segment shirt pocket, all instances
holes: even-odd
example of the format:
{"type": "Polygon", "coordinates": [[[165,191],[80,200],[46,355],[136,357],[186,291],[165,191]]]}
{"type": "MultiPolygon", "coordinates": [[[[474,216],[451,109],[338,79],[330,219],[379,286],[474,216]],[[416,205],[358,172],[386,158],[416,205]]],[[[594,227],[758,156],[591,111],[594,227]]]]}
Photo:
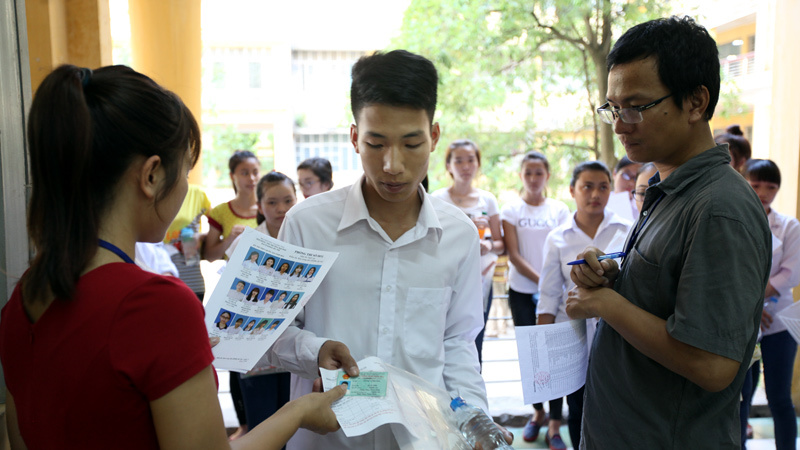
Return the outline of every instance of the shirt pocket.
{"type": "Polygon", "coordinates": [[[408,355],[415,358],[436,359],[444,361],[444,333],[446,325],[447,307],[452,290],[450,287],[442,288],[419,288],[409,287],[406,301],[404,323],[405,332],[403,337],[404,347],[408,355]]]}
{"type": "Polygon", "coordinates": [[[657,298],[664,292],[660,287],[661,270],[660,266],[646,259],[638,249],[632,248],[628,255],[629,260],[625,261],[626,271],[624,278],[618,278],[618,282],[624,281],[624,285],[618,284],[615,290],[624,296],[633,304],[664,319],[664,313],[669,313],[669,305],[661,305],[657,298]]]}

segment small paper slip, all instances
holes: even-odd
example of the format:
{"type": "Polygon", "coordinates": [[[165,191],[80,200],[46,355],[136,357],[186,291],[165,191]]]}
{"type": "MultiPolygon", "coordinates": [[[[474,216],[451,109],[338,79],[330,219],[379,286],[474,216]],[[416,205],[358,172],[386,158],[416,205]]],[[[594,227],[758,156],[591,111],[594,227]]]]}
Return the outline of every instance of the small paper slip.
{"type": "Polygon", "coordinates": [[[361,372],[358,377],[351,377],[345,373],[339,372],[337,379],[337,385],[346,384],[347,390],[346,396],[382,397],[386,396],[388,377],[388,372],[361,372]]]}
{"type": "Polygon", "coordinates": [[[471,450],[471,446],[466,441],[456,425],[453,413],[449,406],[451,399],[449,394],[441,388],[411,373],[384,363],[378,357],[368,357],[357,362],[361,374],[357,377],[345,377],[343,371],[320,368],[324,391],[349,382],[350,392],[344,397],[334,402],[331,407],[345,435],[349,437],[362,435],[387,424],[391,429],[400,450],[471,450]],[[359,379],[362,384],[358,389],[365,389],[370,396],[362,396],[351,393],[357,388],[359,379]],[[371,396],[380,392],[381,396],[371,396]]]}
{"type": "MultiPolygon", "coordinates": [[[[390,385],[387,374],[385,380],[388,381],[384,385],[384,395],[379,397],[355,395],[349,392],[345,397],[333,403],[332,408],[345,435],[350,437],[362,435],[382,425],[390,423],[396,423],[405,424],[394,390],[390,385]]],[[[328,370],[320,367],[320,371],[324,390],[329,390],[343,382],[350,381],[350,392],[353,388],[352,381],[368,373],[379,373],[386,374],[387,370],[381,360],[376,357],[369,357],[358,362],[359,369],[363,371],[360,376],[346,380],[341,376],[345,373],[340,370],[328,370]]]]}
{"type": "Polygon", "coordinates": [[[776,318],[784,323],[787,328],[787,330],[796,342],[800,343],[800,302],[796,302],[777,313],[776,318]]]}

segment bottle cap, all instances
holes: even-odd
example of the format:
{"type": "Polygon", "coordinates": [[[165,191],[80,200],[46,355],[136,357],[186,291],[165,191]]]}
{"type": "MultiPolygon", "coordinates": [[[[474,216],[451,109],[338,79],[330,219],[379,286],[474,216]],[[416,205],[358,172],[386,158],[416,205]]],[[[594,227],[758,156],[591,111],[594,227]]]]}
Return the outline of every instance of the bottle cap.
{"type": "Polygon", "coordinates": [[[463,398],[459,397],[454,397],[456,398],[453,398],[450,404],[451,409],[454,411],[461,407],[466,405],[467,404],[463,398]]]}
{"type": "Polygon", "coordinates": [[[180,233],[180,237],[183,238],[189,238],[193,237],[194,233],[193,229],[191,227],[187,226],[182,229],[180,233]]]}

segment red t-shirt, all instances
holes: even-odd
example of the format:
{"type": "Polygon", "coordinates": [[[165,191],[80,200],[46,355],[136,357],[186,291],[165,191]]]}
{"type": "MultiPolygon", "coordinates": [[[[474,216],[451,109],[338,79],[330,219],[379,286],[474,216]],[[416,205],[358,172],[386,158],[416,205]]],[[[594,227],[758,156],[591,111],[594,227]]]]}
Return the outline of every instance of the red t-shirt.
{"type": "Polygon", "coordinates": [[[102,266],[80,277],[71,300],[55,299],[36,323],[31,324],[22,306],[21,292],[18,286],[2,312],[0,323],[0,354],[7,387],[14,399],[21,434],[29,449],[75,448],[158,449],[158,444],[149,403],[163,396],[211,364],[213,359],[204,322],[204,312],[195,295],[179,280],[146,272],[133,264],[114,263],[102,266]]]}

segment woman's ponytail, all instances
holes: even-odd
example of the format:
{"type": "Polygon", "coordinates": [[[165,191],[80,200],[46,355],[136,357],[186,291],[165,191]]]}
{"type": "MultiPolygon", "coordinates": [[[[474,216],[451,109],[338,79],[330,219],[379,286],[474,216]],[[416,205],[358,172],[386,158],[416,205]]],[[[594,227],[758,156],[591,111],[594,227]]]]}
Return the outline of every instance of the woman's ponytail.
{"type": "Polygon", "coordinates": [[[28,210],[28,228],[36,253],[29,270],[22,281],[24,299],[36,300],[52,295],[63,297],[70,295],[81,272],[95,253],[98,236],[98,216],[92,200],[90,185],[91,175],[93,130],[91,116],[84,92],[91,88],[90,84],[83,86],[87,73],[79,68],[67,65],[59,67],[44,80],[33,99],[28,126],[28,137],[32,183],[30,203],[28,210]]]}

